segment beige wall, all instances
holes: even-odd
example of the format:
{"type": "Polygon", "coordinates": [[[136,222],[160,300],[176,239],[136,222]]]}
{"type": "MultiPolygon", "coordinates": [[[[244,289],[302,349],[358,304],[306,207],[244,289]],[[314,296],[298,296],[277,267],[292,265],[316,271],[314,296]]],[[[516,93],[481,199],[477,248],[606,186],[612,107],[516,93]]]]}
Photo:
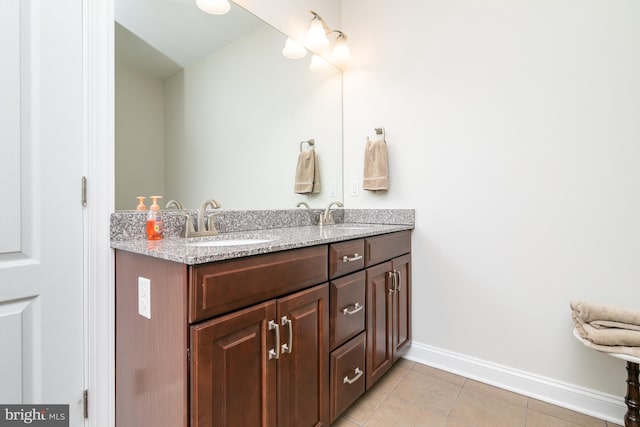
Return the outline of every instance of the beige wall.
{"type": "MultiPolygon", "coordinates": [[[[117,169],[115,175],[115,209],[135,209],[137,203],[136,196],[164,195],[164,100],[162,80],[155,78],[124,65],[117,65],[116,69],[115,92],[115,163],[117,169]]],[[[152,200],[148,199],[145,202],[148,209],[152,200]]]]}
{"type": "Polygon", "coordinates": [[[348,33],[355,61],[345,76],[345,183],[361,177],[363,140],[378,126],[386,126],[391,170],[389,194],[345,195],[347,207],[415,207],[417,224],[413,239],[414,270],[413,337],[416,342],[534,375],[620,396],[624,395],[624,363],[585,349],[572,337],[568,301],[576,298],[640,309],[640,221],[640,102],[640,28],[637,24],[640,3],[632,0],[613,2],[591,1],[419,1],[347,0],[343,2],[342,24],[348,33]]]}

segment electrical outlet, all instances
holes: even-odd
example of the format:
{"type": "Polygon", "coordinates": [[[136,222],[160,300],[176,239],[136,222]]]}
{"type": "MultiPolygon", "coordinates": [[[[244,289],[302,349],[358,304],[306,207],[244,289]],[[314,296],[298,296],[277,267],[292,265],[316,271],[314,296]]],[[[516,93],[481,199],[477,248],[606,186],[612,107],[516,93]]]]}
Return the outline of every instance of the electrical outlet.
{"type": "Polygon", "coordinates": [[[150,283],[150,279],[142,277],[138,277],[138,311],[141,316],[151,319],[151,304],[150,283]]]}

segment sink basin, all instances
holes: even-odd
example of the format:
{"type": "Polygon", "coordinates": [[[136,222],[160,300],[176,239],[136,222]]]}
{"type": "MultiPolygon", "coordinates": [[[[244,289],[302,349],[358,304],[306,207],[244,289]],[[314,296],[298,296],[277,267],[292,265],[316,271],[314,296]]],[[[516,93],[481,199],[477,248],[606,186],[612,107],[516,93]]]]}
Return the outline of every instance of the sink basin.
{"type": "Polygon", "coordinates": [[[212,240],[195,242],[186,244],[189,246],[204,247],[218,247],[231,246],[248,245],[266,243],[272,241],[272,239],[229,239],[225,240],[212,240]]]}

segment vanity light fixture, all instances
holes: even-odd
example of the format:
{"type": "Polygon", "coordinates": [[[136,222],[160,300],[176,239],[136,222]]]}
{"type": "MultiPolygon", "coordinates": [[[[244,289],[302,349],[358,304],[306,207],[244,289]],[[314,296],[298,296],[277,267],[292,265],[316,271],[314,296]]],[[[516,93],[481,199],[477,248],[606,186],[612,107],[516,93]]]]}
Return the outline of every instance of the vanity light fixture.
{"type": "Polygon", "coordinates": [[[230,11],[231,6],[228,0],[196,0],[196,5],[202,10],[207,13],[211,14],[220,15],[225,14],[230,11]]]}
{"type": "Polygon", "coordinates": [[[338,33],[338,37],[336,39],[332,53],[333,59],[340,65],[344,64],[350,60],[351,56],[349,47],[347,43],[347,36],[341,31],[334,31],[338,33]]]}
{"type": "Polygon", "coordinates": [[[305,57],[308,51],[300,44],[291,38],[287,38],[285,45],[281,53],[287,58],[294,59],[299,59],[305,57]]]}
{"type": "Polygon", "coordinates": [[[308,29],[305,42],[309,49],[319,54],[323,53],[331,44],[328,36],[331,34],[337,34],[332,52],[332,60],[338,65],[344,65],[351,57],[349,48],[347,42],[347,37],[345,33],[339,30],[335,30],[331,29],[320,15],[313,11],[309,11],[313,15],[308,29]]]}
{"type": "Polygon", "coordinates": [[[309,11],[313,16],[306,35],[306,45],[312,50],[316,52],[321,52],[329,46],[330,42],[327,36],[331,31],[325,21],[315,11],[309,11]]]}

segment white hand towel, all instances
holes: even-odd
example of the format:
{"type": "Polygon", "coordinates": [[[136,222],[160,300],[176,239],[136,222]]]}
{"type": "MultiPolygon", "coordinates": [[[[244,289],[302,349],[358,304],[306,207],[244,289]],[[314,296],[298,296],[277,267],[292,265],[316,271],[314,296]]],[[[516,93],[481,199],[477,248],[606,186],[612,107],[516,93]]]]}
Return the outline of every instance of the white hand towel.
{"type": "Polygon", "coordinates": [[[373,141],[367,138],[364,161],[364,169],[363,190],[388,190],[389,186],[388,171],[388,160],[387,145],[383,138],[373,141]]]}
{"type": "Polygon", "coordinates": [[[314,149],[308,151],[301,151],[298,157],[295,179],[294,192],[301,194],[320,193],[319,163],[314,149]]]}

